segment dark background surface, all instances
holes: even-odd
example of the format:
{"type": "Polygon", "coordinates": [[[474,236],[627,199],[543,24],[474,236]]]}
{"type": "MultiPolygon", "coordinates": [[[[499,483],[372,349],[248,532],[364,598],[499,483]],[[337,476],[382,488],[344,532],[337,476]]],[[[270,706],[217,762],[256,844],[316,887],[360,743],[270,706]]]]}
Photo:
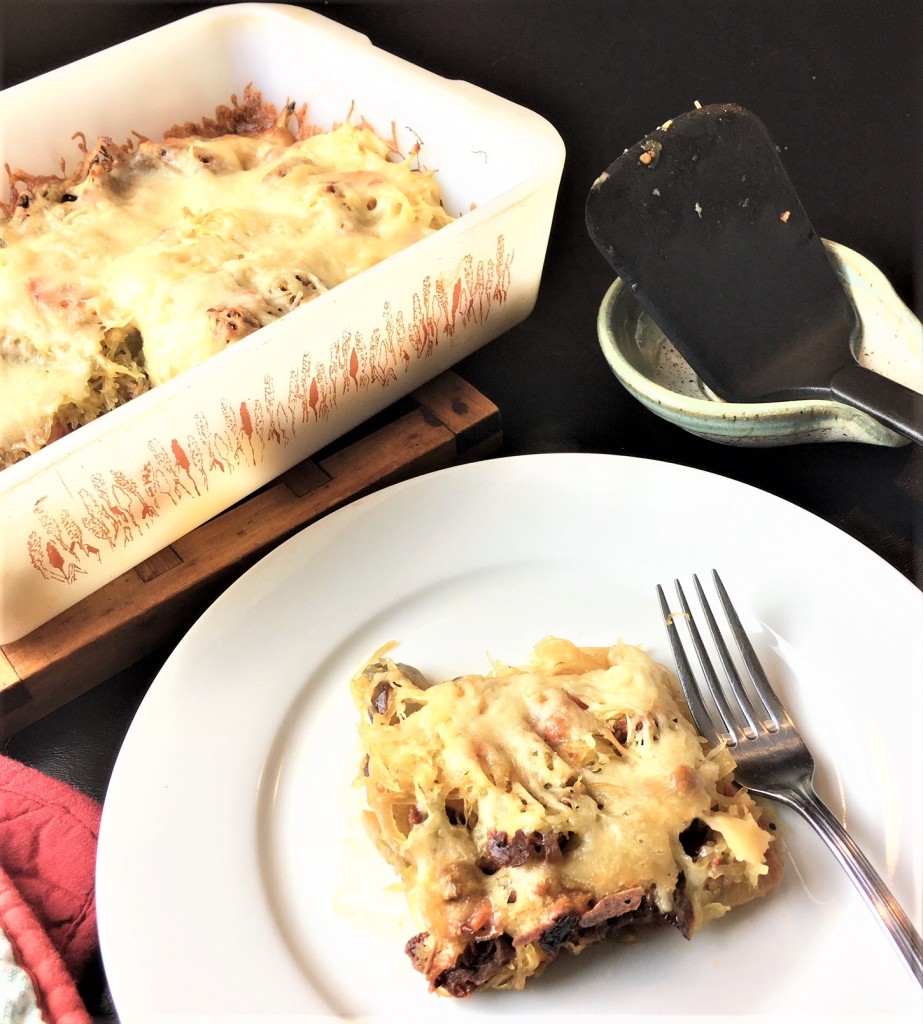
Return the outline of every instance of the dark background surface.
{"type": "MultiPolygon", "coordinates": [[[[919,316],[923,291],[918,258],[922,6],[901,0],[805,0],[801,2],[641,0],[513,0],[471,3],[455,0],[301,3],[365,33],[378,45],[447,77],[465,79],[542,113],[562,134],[568,153],[540,298],[532,317],[456,368],[501,409],[505,441],[501,455],[563,450],[620,453],[695,466],[755,485],[816,513],[871,548],[919,586],[923,584],[923,453],[914,446],[886,449],[847,443],[756,449],[730,448],[695,438],[653,416],[626,394],[608,369],[596,342],[595,315],[612,276],[585,233],[583,207],[590,184],[617,155],[663,121],[699,103],[734,102],[750,108],[766,123],[817,232],[857,250],[878,265],[919,316]]],[[[0,0],[0,77],[5,87],[213,4],[189,3],[0,0]]],[[[102,801],[115,758],[133,714],[169,650],[162,650],[5,743],[3,752],[65,780],[102,801]]],[[[100,1021],[116,1020],[99,968],[83,984],[87,1004],[100,1021]]]]}

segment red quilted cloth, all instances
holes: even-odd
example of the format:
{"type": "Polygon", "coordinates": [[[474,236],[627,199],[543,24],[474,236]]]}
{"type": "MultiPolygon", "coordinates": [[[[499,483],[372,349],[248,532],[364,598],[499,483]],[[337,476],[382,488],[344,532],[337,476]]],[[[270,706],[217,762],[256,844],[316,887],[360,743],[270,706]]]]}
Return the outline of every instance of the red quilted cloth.
{"type": "Polygon", "coordinates": [[[32,1020],[28,1008],[32,998],[45,1024],[90,1024],[75,985],[97,947],[94,883],[95,859],[101,809],[97,803],[67,785],[0,755],[0,945],[13,956],[0,965],[0,1019],[5,998],[13,1022],[32,1020]]]}

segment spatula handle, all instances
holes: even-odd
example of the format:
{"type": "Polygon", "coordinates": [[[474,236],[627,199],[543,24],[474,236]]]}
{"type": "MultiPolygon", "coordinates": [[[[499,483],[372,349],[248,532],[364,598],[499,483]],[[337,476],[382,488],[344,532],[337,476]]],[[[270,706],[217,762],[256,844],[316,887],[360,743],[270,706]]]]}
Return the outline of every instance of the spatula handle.
{"type": "Polygon", "coordinates": [[[918,444],[923,444],[923,395],[857,363],[843,367],[835,374],[830,382],[830,387],[836,398],[867,413],[888,427],[918,444]]]}

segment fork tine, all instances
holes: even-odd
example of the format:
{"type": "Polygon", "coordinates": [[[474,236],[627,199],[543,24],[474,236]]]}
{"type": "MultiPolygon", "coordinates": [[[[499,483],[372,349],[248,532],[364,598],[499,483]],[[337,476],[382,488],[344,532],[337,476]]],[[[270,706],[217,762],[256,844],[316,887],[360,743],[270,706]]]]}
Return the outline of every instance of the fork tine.
{"type": "Polygon", "coordinates": [[[764,705],[776,731],[785,723],[790,723],[790,719],[784,707],[772,688],[742,625],[728,594],[716,570],[712,570],[713,580],[739,650],[752,679],[753,685],[764,705]]]}
{"type": "MultiPolygon", "coordinates": [[[[715,702],[716,707],[728,733],[732,744],[739,742],[743,737],[737,720],[725,696],[723,688],[712,663],[679,580],[674,580],[676,590],[683,611],[686,617],[691,638],[709,690],[715,702]]],[[[711,626],[714,620],[699,587],[700,596],[711,626]]]]}
{"type": "Polygon", "coordinates": [[[675,624],[674,616],[665,597],[662,587],[658,583],[657,591],[661,608],[682,690],[697,729],[710,746],[716,746],[720,739],[704,703],[675,624]]]}
{"type": "MultiPolygon", "coordinates": [[[[740,711],[746,721],[750,738],[758,734],[759,728],[750,700],[744,689],[738,672],[697,575],[693,575],[693,579],[699,601],[704,612],[709,629],[740,711]]],[[[728,714],[734,715],[726,705],[728,714]]],[[[724,701],[722,693],[720,701],[724,701]]]]}

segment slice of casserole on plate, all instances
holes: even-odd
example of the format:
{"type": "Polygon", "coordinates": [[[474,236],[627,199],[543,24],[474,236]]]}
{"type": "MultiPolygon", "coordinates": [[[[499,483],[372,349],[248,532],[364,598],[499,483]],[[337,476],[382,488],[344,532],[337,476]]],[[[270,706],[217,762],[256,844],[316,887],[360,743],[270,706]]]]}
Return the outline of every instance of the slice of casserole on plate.
{"type": "Polygon", "coordinates": [[[520,988],[565,950],[575,953],[617,931],[633,936],[642,927],[670,924],[688,938],[706,923],[770,890],[779,878],[780,862],[763,809],[733,781],[734,762],[727,749],[708,749],[691,723],[675,677],[637,647],[585,648],[555,637],[536,644],[530,666],[517,668],[496,664],[488,675],[469,675],[431,685],[418,670],[392,660],[384,647],[351,682],[365,756],[359,781],[366,789],[368,825],[381,852],[401,877],[411,910],[421,929],[405,946],[410,959],[436,992],[462,998],[481,988],[520,988]]]}

